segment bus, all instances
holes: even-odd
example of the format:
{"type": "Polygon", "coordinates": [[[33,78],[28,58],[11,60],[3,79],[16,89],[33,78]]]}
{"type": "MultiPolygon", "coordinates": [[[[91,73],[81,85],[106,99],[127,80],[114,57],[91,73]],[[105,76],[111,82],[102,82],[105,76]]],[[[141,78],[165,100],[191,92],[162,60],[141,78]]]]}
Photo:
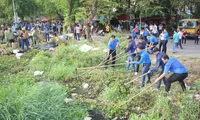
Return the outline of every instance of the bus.
{"type": "Polygon", "coordinates": [[[178,28],[183,29],[185,29],[186,30],[188,34],[186,35],[189,37],[195,37],[195,35],[198,30],[199,28],[200,30],[200,19],[183,19],[179,21],[178,28]]]}

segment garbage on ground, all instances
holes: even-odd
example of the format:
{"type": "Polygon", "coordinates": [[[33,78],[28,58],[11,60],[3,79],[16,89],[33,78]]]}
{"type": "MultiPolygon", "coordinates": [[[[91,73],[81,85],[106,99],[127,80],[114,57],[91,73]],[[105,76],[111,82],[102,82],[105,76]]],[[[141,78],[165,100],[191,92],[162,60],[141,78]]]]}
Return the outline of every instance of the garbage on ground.
{"type": "Polygon", "coordinates": [[[16,58],[19,59],[25,54],[22,53],[16,53],[16,58]]]}
{"type": "Polygon", "coordinates": [[[64,101],[66,103],[67,103],[74,101],[70,98],[65,98],[64,101]]]}
{"type": "Polygon", "coordinates": [[[87,89],[89,86],[89,84],[85,83],[82,84],[82,85],[84,89],[87,89]]]}
{"type": "Polygon", "coordinates": [[[16,54],[20,52],[21,51],[16,49],[12,51],[14,52],[12,53],[16,54]]]}
{"type": "Polygon", "coordinates": [[[42,75],[44,71],[35,71],[34,74],[34,76],[41,76],[42,75]]]}
{"type": "Polygon", "coordinates": [[[77,96],[79,94],[75,93],[72,93],[71,96],[77,96]]]}
{"type": "Polygon", "coordinates": [[[56,49],[52,47],[53,48],[49,48],[49,51],[54,52],[55,52],[56,49]]]}
{"type": "Polygon", "coordinates": [[[68,40],[69,37],[66,35],[60,35],[59,38],[61,40],[68,40]]]}
{"type": "Polygon", "coordinates": [[[92,117],[85,117],[84,120],[92,120],[92,117]]]}
{"type": "Polygon", "coordinates": [[[56,44],[54,43],[50,43],[52,44],[43,45],[45,46],[40,46],[39,49],[44,50],[50,50],[48,49],[56,47],[56,44]]]}
{"type": "Polygon", "coordinates": [[[100,49],[98,48],[93,48],[92,51],[98,51],[100,49]]]}
{"type": "Polygon", "coordinates": [[[102,51],[106,53],[107,51],[107,49],[105,49],[102,51]]]}
{"type": "Polygon", "coordinates": [[[78,49],[82,52],[87,52],[93,49],[93,47],[85,44],[83,45],[78,49]]]}
{"type": "Polygon", "coordinates": [[[8,55],[10,53],[5,49],[0,48],[0,54],[3,55],[8,55]]]}

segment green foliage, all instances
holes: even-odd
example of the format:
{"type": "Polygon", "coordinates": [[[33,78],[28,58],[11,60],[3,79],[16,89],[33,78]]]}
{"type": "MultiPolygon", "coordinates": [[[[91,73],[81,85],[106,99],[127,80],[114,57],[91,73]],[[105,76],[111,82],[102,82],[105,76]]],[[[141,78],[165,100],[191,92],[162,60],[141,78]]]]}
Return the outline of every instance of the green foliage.
{"type": "Polygon", "coordinates": [[[30,70],[33,71],[43,71],[48,70],[50,66],[50,61],[51,63],[50,59],[51,55],[50,53],[45,51],[42,51],[38,53],[30,62],[30,70]]]}
{"type": "Polygon", "coordinates": [[[127,98],[127,90],[124,88],[125,87],[119,84],[113,84],[113,85],[111,84],[108,88],[107,86],[101,95],[100,94],[100,99],[104,99],[102,100],[110,102],[114,102],[124,99],[126,96],[127,98]]]}
{"type": "MultiPolygon", "coordinates": [[[[0,119],[16,120],[21,119],[29,119],[31,120],[36,119],[51,120],[49,119],[60,120],[64,120],[68,119],[72,120],[83,119],[86,115],[87,117],[87,107],[80,105],[76,102],[72,102],[67,104],[64,103],[64,99],[67,97],[66,90],[63,86],[56,83],[50,83],[32,84],[28,84],[31,82],[28,80],[23,80],[22,84],[19,79],[19,83],[14,83],[7,85],[1,86],[0,91],[0,119]]],[[[25,78],[20,78],[23,79],[25,78]]]]}
{"type": "Polygon", "coordinates": [[[200,79],[199,79],[195,81],[195,85],[197,90],[200,91],[200,79]]]}

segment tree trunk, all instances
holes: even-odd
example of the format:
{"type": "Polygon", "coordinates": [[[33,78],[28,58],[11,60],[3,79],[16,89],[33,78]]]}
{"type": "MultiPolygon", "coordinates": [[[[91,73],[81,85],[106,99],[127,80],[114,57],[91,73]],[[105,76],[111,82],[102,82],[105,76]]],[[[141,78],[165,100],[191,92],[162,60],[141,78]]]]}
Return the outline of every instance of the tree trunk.
{"type": "Polygon", "coordinates": [[[93,9],[90,15],[89,16],[88,21],[87,19],[85,26],[86,24],[86,34],[87,40],[92,41],[93,41],[91,36],[90,23],[93,19],[95,16],[97,12],[98,0],[94,0],[93,9]]]}

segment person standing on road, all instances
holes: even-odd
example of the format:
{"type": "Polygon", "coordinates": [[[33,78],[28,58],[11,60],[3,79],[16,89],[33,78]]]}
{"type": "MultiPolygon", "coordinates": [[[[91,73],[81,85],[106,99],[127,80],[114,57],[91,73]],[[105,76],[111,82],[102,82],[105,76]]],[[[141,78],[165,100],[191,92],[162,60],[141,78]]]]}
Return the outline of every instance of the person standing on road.
{"type": "Polygon", "coordinates": [[[178,45],[178,47],[179,45],[181,49],[183,49],[182,44],[183,33],[182,33],[181,29],[178,29],[179,38],[178,45]]]}
{"type": "Polygon", "coordinates": [[[175,29],[173,37],[173,53],[174,53],[178,52],[176,51],[179,40],[179,35],[175,29]]]}
{"type": "Polygon", "coordinates": [[[112,64],[113,66],[111,67],[114,67],[116,56],[116,48],[119,47],[119,40],[116,38],[114,37],[116,36],[112,35],[111,38],[108,43],[108,51],[105,61],[105,70],[107,68],[106,64],[107,66],[109,61],[111,54],[112,56],[112,64]]]}
{"type": "Polygon", "coordinates": [[[151,81],[150,74],[148,72],[150,68],[151,64],[151,60],[149,55],[145,49],[144,46],[140,45],[137,49],[137,52],[140,54],[141,58],[138,62],[134,62],[132,63],[138,65],[143,64],[142,75],[143,75],[141,83],[138,87],[139,88],[140,88],[144,87],[145,83],[145,81],[146,75],[144,74],[148,74],[148,79],[147,83],[151,83],[151,81]]]}
{"type": "Polygon", "coordinates": [[[163,23],[159,24],[158,28],[159,28],[158,32],[159,30],[159,34],[161,34],[163,30],[163,24],[161,24],[163,23]]]}
{"type": "Polygon", "coordinates": [[[135,55],[136,55],[135,52],[136,48],[136,44],[134,39],[130,36],[127,37],[129,43],[128,47],[125,51],[125,53],[129,52],[130,53],[128,57],[127,65],[126,66],[126,70],[128,71],[130,66],[132,65],[132,72],[136,71],[135,70],[135,65],[133,64],[135,55]]]}
{"type": "Polygon", "coordinates": [[[199,44],[200,34],[200,28],[196,33],[195,43],[193,43],[198,45],[199,44]]]}
{"type": "Polygon", "coordinates": [[[166,86],[165,88],[166,92],[169,92],[171,87],[171,83],[178,81],[179,81],[179,82],[181,86],[183,91],[187,90],[186,89],[185,83],[184,80],[188,75],[188,72],[184,65],[179,62],[176,58],[169,58],[167,54],[165,54],[164,56],[163,54],[162,60],[165,65],[164,71],[162,75],[155,80],[155,84],[156,83],[162,79],[170,72],[174,73],[168,78],[166,82],[166,86]]]}
{"type": "MultiPolygon", "coordinates": [[[[164,53],[159,51],[159,50],[157,47],[153,49],[154,56],[155,54],[156,56],[156,66],[154,68],[150,69],[148,73],[152,73],[156,71],[160,68],[161,68],[161,72],[160,72],[159,76],[162,75],[163,71],[164,73],[164,67],[165,65],[162,60],[162,55],[163,57],[164,53]]],[[[159,91],[161,84],[162,81],[161,80],[159,81],[158,82],[157,86],[155,90],[158,91],[159,91]]],[[[164,76],[163,79],[164,85],[166,85],[166,80],[164,76]]]]}
{"type": "Polygon", "coordinates": [[[168,33],[166,29],[165,30],[164,28],[163,33],[161,33],[163,38],[161,39],[159,47],[159,51],[161,51],[161,47],[163,47],[162,50],[162,52],[166,53],[167,51],[167,46],[168,40],[169,38],[168,33]]]}
{"type": "Polygon", "coordinates": [[[186,44],[186,43],[187,37],[186,39],[187,35],[187,31],[184,29],[183,28],[183,33],[182,44],[186,44]]]}
{"type": "Polygon", "coordinates": [[[152,31],[154,36],[157,36],[158,35],[158,31],[157,26],[154,22],[153,30],[152,31]]]}

